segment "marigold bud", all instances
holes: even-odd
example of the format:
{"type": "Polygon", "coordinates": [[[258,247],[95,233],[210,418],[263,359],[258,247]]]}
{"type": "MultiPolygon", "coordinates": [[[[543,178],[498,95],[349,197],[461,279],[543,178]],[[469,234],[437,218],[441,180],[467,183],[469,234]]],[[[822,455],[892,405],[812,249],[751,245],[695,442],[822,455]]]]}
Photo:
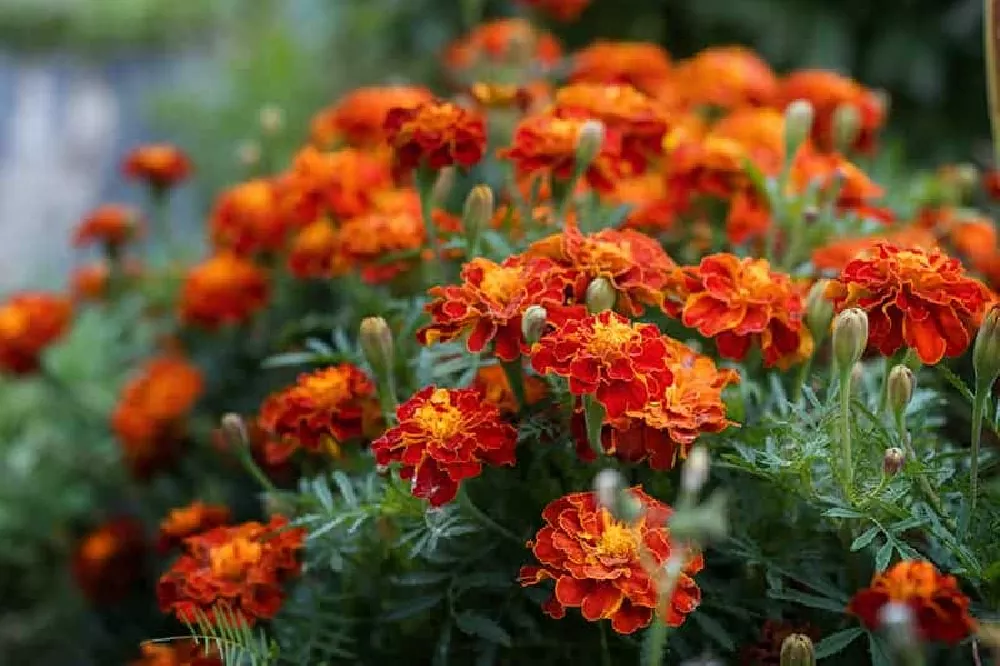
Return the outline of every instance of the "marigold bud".
{"type": "Polygon", "coordinates": [[[466,199],[463,212],[463,225],[467,233],[472,234],[477,233],[489,223],[494,213],[494,197],[491,188],[487,185],[482,184],[473,187],[466,199]]]}
{"type": "Polygon", "coordinates": [[[276,105],[272,104],[268,104],[261,108],[259,114],[259,123],[262,131],[265,136],[274,136],[278,134],[283,130],[285,122],[285,115],[283,109],[276,105]]]}
{"type": "Polygon", "coordinates": [[[808,205],[803,209],[802,214],[804,220],[807,224],[811,225],[816,223],[820,216],[820,212],[819,208],[813,205],[808,205]]]}
{"type": "Polygon", "coordinates": [[[915,386],[915,379],[912,371],[906,365],[896,365],[889,372],[886,386],[888,402],[894,413],[898,415],[904,411],[912,398],[915,386]]]}
{"type": "Polygon", "coordinates": [[[905,453],[901,448],[895,447],[886,448],[883,461],[883,471],[886,476],[891,477],[896,475],[902,468],[905,462],[905,453]]]}
{"type": "Polygon", "coordinates": [[[851,367],[859,361],[867,345],[868,337],[868,317],[864,310],[857,308],[849,308],[838,314],[834,320],[832,338],[833,354],[838,368],[842,371],[851,367]]]}
{"type": "Polygon", "coordinates": [[[592,280],[587,288],[585,298],[588,311],[593,314],[613,309],[616,301],[617,294],[613,286],[606,278],[599,277],[592,280]]]}
{"type": "Polygon", "coordinates": [[[699,492],[707,481],[709,473],[709,467],[710,461],[707,449],[703,446],[696,446],[689,454],[682,471],[681,484],[682,492],[688,494],[693,495],[699,492]]]}
{"type": "Polygon", "coordinates": [[[789,155],[794,155],[810,134],[814,118],[814,109],[811,103],[806,100],[798,99],[789,104],[784,113],[785,137],[785,145],[789,155]]]}
{"type": "Polygon", "coordinates": [[[825,297],[824,293],[830,281],[823,279],[816,282],[811,289],[807,297],[806,306],[806,322],[817,345],[821,343],[829,333],[833,315],[833,303],[825,297]]]}
{"type": "Polygon", "coordinates": [[[532,305],[527,308],[522,317],[522,334],[525,340],[529,344],[534,344],[542,337],[547,321],[547,317],[548,313],[544,307],[536,305],[532,305]]]}
{"type": "Polygon", "coordinates": [[[603,469],[595,476],[594,483],[594,489],[596,494],[596,498],[599,505],[611,509],[617,501],[620,492],[624,484],[622,476],[617,470],[611,469],[603,469]]]}
{"type": "Polygon", "coordinates": [[[591,163],[598,154],[604,141],[606,129],[603,123],[597,120],[587,120],[581,127],[577,139],[576,150],[577,170],[581,171],[591,164],[591,163]]]}
{"type": "Polygon", "coordinates": [[[381,370],[392,367],[394,360],[394,343],[392,333],[385,319],[381,317],[368,317],[361,320],[359,338],[361,347],[366,359],[373,369],[381,370]]]}
{"type": "Polygon", "coordinates": [[[780,666],[815,666],[816,662],[816,658],[815,649],[812,641],[808,636],[798,633],[793,633],[786,637],[781,645],[780,654],[780,666]]]}
{"type": "Polygon", "coordinates": [[[436,204],[443,204],[449,196],[455,181],[455,168],[452,166],[448,166],[439,171],[432,190],[431,197],[432,201],[436,204]]]}
{"type": "Polygon", "coordinates": [[[221,430],[229,446],[234,448],[248,446],[249,442],[246,425],[244,419],[239,415],[235,413],[226,413],[221,420],[221,430]]]}
{"type": "Polygon", "coordinates": [[[849,150],[857,139],[861,124],[860,112],[853,104],[841,104],[835,109],[832,120],[834,142],[836,147],[843,152],[849,150]]]}
{"type": "Polygon", "coordinates": [[[1000,373],[1000,304],[994,304],[985,314],[976,337],[973,349],[973,361],[976,377],[977,386],[988,388],[997,378],[1000,373]]]}
{"type": "Polygon", "coordinates": [[[242,142],[237,146],[236,153],[236,158],[239,164],[246,168],[253,168],[260,164],[262,153],[259,143],[253,140],[247,140],[242,142]]]}

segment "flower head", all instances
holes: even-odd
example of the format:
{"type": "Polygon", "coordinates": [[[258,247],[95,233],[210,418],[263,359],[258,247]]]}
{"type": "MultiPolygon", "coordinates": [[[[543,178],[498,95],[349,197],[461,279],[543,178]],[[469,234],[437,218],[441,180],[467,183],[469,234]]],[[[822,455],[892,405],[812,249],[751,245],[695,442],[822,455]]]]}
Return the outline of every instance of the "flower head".
{"type": "Polygon", "coordinates": [[[324,148],[341,141],[358,148],[372,148],[382,146],[387,142],[384,125],[387,114],[393,108],[413,108],[434,98],[427,88],[412,86],[360,87],[348,93],[334,105],[319,112],[311,121],[311,134],[313,142],[319,147],[324,148]]]}
{"type": "Polygon", "coordinates": [[[667,86],[671,79],[672,71],[670,56],[659,44],[644,42],[607,41],[600,40],[575,53],[570,79],[572,83],[621,84],[631,85],[640,91],[655,97],[660,90],[667,86]]]}
{"type": "Polygon", "coordinates": [[[567,22],[575,20],[591,2],[591,0],[517,0],[522,4],[536,8],[559,21],[567,22]]]}
{"type": "Polygon", "coordinates": [[[405,174],[421,166],[434,170],[453,165],[471,167],[481,159],[486,147],[486,132],[485,121],[479,114],[449,102],[432,100],[415,107],[399,107],[391,109],[386,116],[384,125],[388,141],[394,152],[394,170],[400,174],[405,174]]]}
{"type": "Polygon", "coordinates": [[[692,577],[704,567],[701,554],[692,555],[684,564],[671,598],[661,605],[658,596],[658,583],[645,568],[641,551],[660,569],[664,566],[675,548],[666,524],[673,510],[636,487],[626,491],[642,505],[643,513],[633,525],[616,520],[607,508],[599,507],[594,492],[573,493],[551,502],[541,514],[546,524],[528,544],[540,564],[521,567],[518,579],[523,586],[534,585],[546,580],[555,580],[554,595],[542,605],[545,612],[555,619],[564,617],[566,608],[579,608],[587,621],[610,619],[614,630],[623,634],[630,634],[649,625],[658,607],[665,610],[665,621],[669,626],[680,627],[688,613],[694,611],[700,603],[701,593],[692,577]]]}
{"type": "Polygon", "coordinates": [[[202,611],[212,622],[220,609],[251,625],[258,619],[270,619],[279,611],[284,599],[282,584],[300,571],[299,552],[304,545],[305,529],[289,528],[287,519],[275,515],[268,524],[250,522],[228,527],[221,526],[184,540],[184,552],[160,579],[157,586],[157,594],[161,611],[173,613],[180,621],[193,622],[197,619],[196,611],[202,611]]]}
{"type": "Polygon", "coordinates": [[[875,630],[881,625],[879,617],[881,609],[889,602],[903,603],[912,610],[920,637],[924,640],[957,644],[976,630],[976,622],[968,613],[969,599],[962,593],[954,576],[942,575],[931,562],[908,560],[898,563],[883,573],[875,575],[869,587],[861,590],[854,595],[847,608],[848,612],[858,617],[868,629],[875,630]]]}
{"type": "Polygon", "coordinates": [[[28,374],[38,369],[41,355],[45,349],[62,337],[68,329],[72,315],[72,306],[70,300],[64,296],[40,292],[23,292],[12,296],[0,304],[0,372],[16,374],[28,374]]]}
{"type": "Polygon", "coordinates": [[[685,104],[692,106],[706,105],[728,109],[733,109],[744,105],[761,106],[772,103],[778,91],[778,81],[770,67],[756,54],[748,49],[738,46],[723,46],[705,49],[690,59],[679,64],[675,73],[675,83],[685,104]]]}
{"type": "Polygon", "coordinates": [[[186,154],[176,147],[169,144],[150,144],[137,147],[126,156],[122,166],[124,174],[129,178],[145,182],[156,190],[165,191],[177,185],[188,177],[192,169],[191,164],[186,154]]]}
{"type": "Polygon", "coordinates": [[[789,175],[789,184],[792,189],[799,192],[805,191],[810,186],[818,188],[822,192],[829,191],[837,181],[836,203],[838,210],[849,211],[884,222],[890,222],[894,216],[890,210],[874,207],[871,202],[882,197],[885,191],[859,168],[838,153],[821,153],[807,143],[797,153],[791,167],[789,175]]]}
{"type": "Polygon", "coordinates": [[[210,329],[215,329],[227,324],[236,324],[246,321],[266,305],[270,290],[266,274],[257,265],[230,252],[222,252],[191,268],[185,277],[180,296],[180,317],[186,323],[210,329]]]}
{"type": "Polygon", "coordinates": [[[920,226],[910,225],[884,235],[844,238],[834,240],[825,245],[814,250],[812,256],[812,262],[816,270],[840,273],[850,262],[882,241],[888,242],[900,248],[930,250],[938,246],[937,238],[933,232],[920,226]]]}
{"type": "Polygon", "coordinates": [[[82,537],[76,545],[71,562],[72,572],[76,583],[86,598],[94,603],[107,604],[115,603],[126,597],[141,577],[146,548],[141,523],[131,518],[123,517],[108,521],[82,537]]]}
{"type": "Polygon", "coordinates": [[[989,291],[982,283],[966,276],[960,262],[937,250],[903,249],[881,241],[847,264],[840,276],[828,286],[826,294],[833,301],[837,312],[852,307],[862,308],[868,315],[870,332],[868,345],[888,357],[905,345],[915,350],[924,364],[933,366],[945,356],[953,357],[962,354],[971,342],[972,329],[989,302],[989,291]]]}
{"type": "Polygon", "coordinates": [[[815,113],[812,129],[812,138],[817,147],[825,151],[835,150],[834,117],[838,108],[845,105],[854,107],[858,111],[860,123],[859,130],[853,149],[869,152],[874,148],[875,135],[885,120],[885,109],[879,96],[851,79],[831,71],[819,70],[800,70],[789,75],[781,82],[778,93],[778,105],[784,107],[798,100],[805,100],[811,103],[815,113]]]}
{"type": "Polygon", "coordinates": [[[288,267],[291,274],[301,279],[316,278],[328,278],[337,276],[347,272],[349,266],[342,252],[342,236],[330,220],[320,219],[303,228],[292,238],[287,258],[288,267]]]}
{"type": "Polygon", "coordinates": [[[562,56],[562,49],[558,40],[550,33],[536,29],[529,21],[521,18],[504,18],[479,24],[463,37],[450,45],[444,55],[445,64],[450,69],[457,71],[473,69],[486,64],[493,67],[500,65],[525,66],[536,64],[546,68],[554,67],[562,56]]]}
{"type": "Polygon", "coordinates": [[[216,649],[207,645],[201,645],[189,638],[168,643],[158,642],[154,643],[148,642],[141,645],[141,655],[139,659],[130,662],[129,666],[225,666],[216,649]]]}
{"type": "Polygon", "coordinates": [[[188,505],[172,509],[162,521],[159,527],[158,549],[164,553],[179,545],[186,538],[228,523],[231,517],[230,511],[227,506],[206,504],[199,500],[188,505]]]}
{"type": "Polygon", "coordinates": [[[440,506],[454,499],[463,480],[475,477],[481,473],[483,463],[494,465],[511,465],[515,464],[516,430],[502,420],[497,405],[483,401],[483,395],[476,389],[447,389],[427,386],[397,408],[398,424],[372,443],[372,450],[379,466],[397,462],[402,463],[401,478],[412,479],[412,492],[415,497],[429,499],[431,506],[440,506]]]}
{"type": "Polygon", "coordinates": [[[309,145],[296,153],[290,168],[277,181],[277,190],[283,214],[287,215],[293,226],[303,227],[325,217],[341,221],[369,212],[377,195],[392,185],[387,160],[378,155],[353,148],[347,148],[331,152],[323,152],[309,145]]]}
{"type": "Polygon", "coordinates": [[[74,234],[73,244],[77,247],[82,247],[93,244],[100,244],[112,249],[117,249],[134,239],[141,233],[142,225],[139,212],[128,206],[116,204],[107,204],[99,207],[86,216],[77,227],[74,234]]]}
{"type": "Polygon", "coordinates": [[[209,227],[213,243],[218,249],[229,249],[242,257],[260,252],[275,252],[283,248],[289,229],[288,219],[283,213],[279,204],[278,192],[274,182],[266,179],[256,179],[237,185],[222,193],[217,199],[209,221],[209,227]]]}

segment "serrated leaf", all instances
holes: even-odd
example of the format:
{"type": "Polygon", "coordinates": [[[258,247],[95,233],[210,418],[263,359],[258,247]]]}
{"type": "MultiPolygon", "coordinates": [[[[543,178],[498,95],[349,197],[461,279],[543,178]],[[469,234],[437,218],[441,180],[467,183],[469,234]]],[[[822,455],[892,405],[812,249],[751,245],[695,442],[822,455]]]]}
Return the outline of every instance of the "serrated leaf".
{"type": "Polygon", "coordinates": [[[865,518],[864,514],[852,509],[845,507],[833,507],[823,512],[822,516],[834,518],[865,518]]]}
{"type": "Polygon", "coordinates": [[[508,648],[512,646],[512,640],[508,632],[497,623],[489,618],[471,611],[465,611],[455,616],[455,626],[465,633],[508,648]]]}
{"type": "Polygon", "coordinates": [[[414,598],[402,604],[395,606],[381,616],[381,619],[386,622],[390,622],[402,620],[425,612],[437,606],[444,598],[444,594],[436,594],[428,596],[414,598]]]}
{"type": "Polygon", "coordinates": [[[353,507],[358,505],[358,501],[353,486],[350,480],[344,472],[337,470],[332,475],[333,480],[337,485],[341,495],[348,504],[353,507]]]}
{"type": "Polygon", "coordinates": [[[891,559],[893,548],[893,542],[888,540],[879,550],[876,555],[875,563],[876,571],[881,572],[887,568],[891,559]]]}
{"type": "Polygon", "coordinates": [[[890,657],[888,648],[883,643],[875,634],[868,633],[869,645],[869,652],[872,662],[872,666],[892,666],[892,660],[890,657]]]}
{"type": "Polygon", "coordinates": [[[837,632],[828,636],[815,645],[816,659],[820,659],[835,655],[843,650],[861,635],[865,632],[860,627],[855,627],[837,632]]]}
{"type": "Polygon", "coordinates": [[[702,611],[694,613],[691,616],[704,632],[708,636],[727,652],[735,649],[735,643],[723,626],[714,619],[702,611]]]}
{"type": "Polygon", "coordinates": [[[782,591],[770,590],[768,594],[771,598],[785,600],[794,602],[804,606],[843,614],[844,608],[843,604],[838,601],[814,595],[807,594],[796,590],[787,589],[782,591]]]}
{"type": "Polygon", "coordinates": [[[447,572],[416,571],[394,577],[391,579],[394,584],[402,586],[417,586],[432,585],[440,583],[450,578],[451,574],[447,572]]]}
{"type": "Polygon", "coordinates": [[[869,546],[874,539],[881,531],[878,527],[872,526],[853,541],[850,547],[851,552],[855,552],[861,550],[869,546]]]}

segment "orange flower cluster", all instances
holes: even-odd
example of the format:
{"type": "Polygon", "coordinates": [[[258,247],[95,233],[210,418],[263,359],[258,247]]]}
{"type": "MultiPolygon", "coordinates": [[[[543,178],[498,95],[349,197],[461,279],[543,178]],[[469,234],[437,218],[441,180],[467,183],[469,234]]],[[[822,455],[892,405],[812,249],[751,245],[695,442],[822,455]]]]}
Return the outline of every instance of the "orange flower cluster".
{"type": "Polygon", "coordinates": [[[704,336],[714,338],[720,355],[733,360],[743,360],[753,342],[759,343],[766,367],[777,366],[783,369],[810,356],[813,349],[813,342],[807,327],[803,325],[804,307],[802,295],[786,274],[774,272],[766,260],[750,258],[741,259],[731,254],[722,253],[704,257],[699,266],[686,269],[682,283],[678,288],[681,307],[681,318],[684,325],[696,329],[704,336]]]}
{"type": "MultiPolygon", "coordinates": [[[[75,301],[101,301],[107,298],[111,274],[108,265],[102,262],[97,262],[84,265],[76,269],[70,278],[72,296],[75,301]]],[[[122,267],[123,277],[129,281],[133,281],[141,277],[143,270],[141,265],[133,261],[126,261],[122,267]]]]}
{"type": "Polygon", "coordinates": [[[828,192],[838,182],[836,205],[840,211],[851,211],[859,215],[884,222],[891,222],[893,214],[890,210],[874,207],[871,202],[883,196],[884,190],[875,183],[860,169],[838,153],[821,153],[807,143],[797,153],[789,174],[790,185],[794,191],[801,192],[812,186],[817,186],[821,192],[828,192]]]}
{"type": "Polygon", "coordinates": [[[315,278],[330,278],[344,273],[349,269],[341,251],[341,236],[333,223],[325,219],[320,219],[308,225],[298,232],[291,241],[287,260],[289,271],[295,276],[302,279],[315,278]]]}
{"type": "Polygon", "coordinates": [[[931,250],[939,244],[933,232],[920,226],[907,226],[885,235],[835,240],[813,251],[812,256],[813,266],[820,271],[833,271],[839,274],[851,261],[880,242],[884,241],[905,249],[916,248],[924,250],[931,250]]]}
{"type": "Polygon", "coordinates": [[[195,622],[195,611],[200,610],[212,621],[221,608],[227,615],[231,613],[251,625],[258,619],[270,619],[279,611],[284,599],[282,584],[301,570],[298,555],[304,544],[305,529],[289,527],[287,519],[275,515],[267,525],[251,522],[229,527],[218,527],[184,541],[184,553],[160,579],[157,586],[157,594],[161,611],[174,613],[180,621],[195,622]]]}
{"type": "Polygon", "coordinates": [[[176,147],[169,144],[151,144],[138,147],[131,151],[126,157],[122,166],[123,173],[129,178],[145,182],[156,191],[166,191],[182,182],[189,176],[192,169],[190,161],[186,154],[176,147]]]}
{"type": "Polygon", "coordinates": [[[519,0],[520,3],[537,9],[544,12],[553,18],[557,20],[566,22],[575,20],[583,11],[590,4],[591,0],[519,0]]]}
{"type": "Polygon", "coordinates": [[[492,65],[522,65],[535,64],[547,69],[555,66],[562,57],[562,48],[557,38],[550,33],[538,30],[527,20],[519,18],[506,18],[486,22],[478,25],[462,38],[452,43],[444,53],[444,62],[449,69],[460,71],[475,68],[485,63],[492,65]]]}
{"type": "Polygon", "coordinates": [[[956,644],[976,631],[976,622],[968,613],[969,599],[962,593],[954,576],[942,575],[931,562],[907,560],[898,563],[883,573],[875,575],[869,587],[857,592],[848,605],[847,611],[858,617],[869,630],[877,630],[881,625],[880,612],[887,603],[894,602],[905,604],[912,610],[918,634],[923,640],[956,644]]]}
{"type": "Polygon", "coordinates": [[[312,141],[320,147],[327,147],[339,141],[360,148],[372,148],[384,145],[387,139],[384,126],[389,111],[394,108],[413,108],[433,99],[433,95],[427,88],[412,86],[360,87],[346,94],[338,103],[319,112],[311,122],[312,141]]]}
{"type": "Polygon", "coordinates": [[[378,465],[388,465],[394,462],[401,463],[401,479],[412,479],[412,494],[416,497],[426,499],[436,508],[454,499],[463,480],[479,476],[484,462],[493,465],[514,465],[518,431],[502,420],[498,407],[483,400],[482,394],[476,389],[446,389],[429,386],[419,391],[397,409],[398,424],[371,444],[378,465]]]}
{"type": "Polygon", "coordinates": [[[274,463],[284,460],[297,450],[302,449],[311,453],[329,452],[339,454],[339,447],[351,441],[360,439],[377,424],[378,406],[375,397],[375,386],[365,373],[355,366],[345,363],[300,375],[295,385],[268,397],[262,406],[259,423],[265,433],[276,440],[267,448],[267,458],[274,463]]]}
{"type": "Polygon", "coordinates": [[[756,53],[739,46],[725,46],[705,49],[690,59],[679,64],[674,74],[674,81],[685,106],[710,106],[725,109],[734,109],[745,105],[764,106],[774,102],[778,92],[778,81],[772,70],[756,53]]]}
{"type": "Polygon", "coordinates": [[[167,355],[152,359],[143,366],[138,375],[129,381],[121,392],[118,404],[112,416],[112,427],[122,445],[125,462],[136,478],[148,478],[151,474],[172,461],[177,453],[177,446],[185,430],[185,418],[203,392],[203,378],[198,368],[181,358],[167,355]]]}
{"type": "Polygon", "coordinates": [[[83,537],[77,544],[72,557],[71,568],[75,582],[87,599],[96,604],[113,604],[125,598],[141,578],[146,550],[142,524],[131,518],[123,517],[108,521],[83,537]]]}
{"type": "Polygon", "coordinates": [[[850,262],[837,279],[828,285],[826,295],[833,302],[838,312],[851,307],[859,307],[867,312],[869,323],[869,346],[889,357],[904,345],[914,349],[924,365],[934,365],[945,356],[953,357],[962,354],[970,344],[973,327],[991,299],[988,289],[977,280],[967,277],[960,262],[937,250],[903,249],[882,241],[850,262]]]}
{"type": "Polygon", "coordinates": [[[805,100],[813,104],[814,118],[811,136],[816,146],[825,151],[835,150],[833,120],[837,109],[842,106],[851,106],[857,111],[859,120],[858,133],[852,148],[864,152],[869,152],[874,148],[876,135],[885,120],[885,110],[881,99],[876,93],[865,88],[853,80],[830,71],[820,70],[801,70],[790,74],[782,81],[778,92],[779,106],[784,107],[797,100],[805,100]]]}
{"type": "Polygon", "coordinates": [[[73,244],[77,247],[83,247],[93,244],[98,244],[108,247],[110,252],[118,249],[138,236],[142,229],[139,212],[125,205],[113,204],[108,204],[99,207],[86,216],[76,229],[74,235],[73,244]]]}
{"type": "Polygon", "coordinates": [[[367,212],[372,208],[376,195],[392,185],[387,161],[382,156],[356,149],[347,148],[332,152],[322,152],[308,145],[297,153],[288,171],[277,179],[281,210],[290,218],[293,227],[304,227],[327,215],[337,221],[343,221],[367,212]]]}
{"type": "Polygon", "coordinates": [[[631,42],[599,40],[575,53],[573,67],[570,76],[570,81],[575,83],[618,84],[630,85],[642,92],[655,97],[671,81],[672,69],[670,56],[662,47],[656,44],[644,42],[631,42]]]}
{"type": "MultiPolygon", "coordinates": [[[[511,388],[505,372],[500,365],[489,365],[479,369],[473,381],[472,387],[480,392],[486,401],[496,406],[503,415],[516,415],[519,410],[515,394],[511,388]]],[[[545,398],[548,392],[548,387],[544,380],[534,375],[524,376],[525,402],[529,405],[535,405],[545,398]]]]}
{"type": "Polygon", "coordinates": [[[229,523],[231,516],[229,509],[223,505],[211,505],[197,500],[186,506],[172,509],[160,524],[159,529],[158,548],[161,553],[166,553],[183,542],[186,538],[229,523]]]}
{"type": "Polygon", "coordinates": [[[283,248],[288,233],[289,221],[279,205],[279,195],[274,182],[266,179],[256,179],[239,184],[222,193],[216,201],[209,220],[209,229],[214,246],[219,249],[230,250],[240,256],[250,256],[257,253],[277,252],[283,248]]]}
{"type": "Polygon", "coordinates": [[[437,171],[451,165],[470,167],[480,161],[486,149],[486,128],[484,119],[480,115],[449,102],[433,100],[414,107],[397,107],[390,110],[385,119],[385,131],[394,155],[394,171],[398,174],[406,174],[421,166],[437,171]]]}
{"type": "Polygon", "coordinates": [[[187,324],[214,330],[224,325],[241,323],[249,319],[266,305],[270,292],[268,279],[263,270],[253,263],[230,252],[224,251],[189,269],[185,278],[180,295],[180,317],[187,324]]]}
{"type": "Polygon", "coordinates": [[[25,374],[38,370],[42,352],[64,335],[69,325],[72,314],[72,304],[66,297],[40,292],[25,292],[12,296],[0,304],[0,373],[25,374]]]}
{"type": "MultiPolygon", "coordinates": [[[[558,619],[564,617],[567,608],[579,608],[587,621],[611,620],[612,628],[620,634],[630,634],[651,624],[658,607],[658,583],[644,567],[643,560],[647,557],[661,570],[675,548],[666,524],[673,510],[636,487],[628,491],[633,498],[641,503],[644,513],[634,525],[614,519],[606,508],[599,507],[594,493],[573,493],[551,502],[542,513],[545,523],[529,546],[540,564],[521,567],[518,580],[524,587],[548,580],[555,581],[554,594],[542,607],[549,616],[558,619]]],[[[672,596],[660,608],[668,625],[677,628],[700,603],[701,592],[693,578],[704,566],[702,555],[694,554],[685,563],[672,596]]]]}
{"type": "Polygon", "coordinates": [[[591,394],[606,408],[608,419],[620,418],[630,411],[640,411],[652,396],[661,395],[673,377],[667,365],[668,343],[655,325],[634,323],[612,311],[605,311],[581,319],[570,318],[556,324],[553,329],[532,346],[532,367],[541,374],[552,373],[568,378],[570,393],[579,396],[591,394]]]}
{"type": "MultiPolygon", "coordinates": [[[[369,283],[385,283],[413,267],[419,257],[413,259],[387,262],[385,256],[419,250],[425,244],[426,230],[419,209],[418,200],[414,195],[412,207],[408,205],[376,210],[369,214],[352,219],[345,223],[339,232],[340,242],[339,250],[346,265],[360,266],[362,279],[369,283]]],[[[441,213],[437,210],[433,214],[434,223],[440,227],[441,213]]]]}
{"type": "Polygon", "coordinates": [[[476,258],[463,266],[460,285],[436,286],[428,292],[434,299],[424,307],[431,317],[432,323],[418,332],[418,340],[425,345],[449,341],[467,335],[466,346],[471,353],[479,353],[490,343],[494,343],[494,353],[500,360],[513,361],[521,355],[523,345],[521,327],[522,314],[530,305],[557,306],[563,303],[565,282],[558,274],[554,262],[544,258],[528,259],[512,256],[499,265],[485,258],[476,258]]]}
{"type": "Polygon", "coordinates": [[[145,643],[141,645],[141,654],[140,658],[131,662],[128,666],[224,666],[224,663],[216,650],[210,646],[200,645],[189,638],[168,643],[159,642],[155,643],[145,643]]]}

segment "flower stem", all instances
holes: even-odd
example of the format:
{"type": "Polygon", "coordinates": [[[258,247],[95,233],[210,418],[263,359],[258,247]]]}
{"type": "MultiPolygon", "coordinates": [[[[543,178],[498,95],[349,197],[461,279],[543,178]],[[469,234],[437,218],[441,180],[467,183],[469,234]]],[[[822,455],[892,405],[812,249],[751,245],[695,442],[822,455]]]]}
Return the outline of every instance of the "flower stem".
{"type": "Polygon", "coordinates": [[[511,531],[496,522],[474,504],[468,494],[464,487],[458,491],[458,500],[460,505],[476,520],[482,525],[508,540],[523,545],[524,540],[518,537],[511,531]]]}
{"type": "Polygon", "coordinates": [[[603,454],[603,449],[601,441],[601,435],[605,414],[605,409],[595,396],[587,394],[583,396],[583,402],[586,430],[588,441],[595,452],[599,456],[603,454]]]}
{"type": "Polygon", "coordinates": [[[511,390],[514,395],[518,408],[519,413],[526,407],[526,392],[525,388],[523,367],[520,358],[510,361],[502,361],[501,365],[504,371],[511,390]]]}
{"type": "Polygon", "coordinates": [[[435,285],[443,282],[443,260],[440,249],[440,245],[436,227],[433,220],[433,193],[435,177],[435,173],[425,167],[419,167],[416,173],[416,181],[420,202],[421,212],[432,257],[428,267],[428,281],[435,285]]]}
{"type": "Polygon", "coordinates": [[[851,395],[851,367],[841,368],[840,387],[840,433],[842,462],[844,469],[845,490],[849,496],[852,492],[853,478],[851,435],[851,415],[850,411],[851,395]]]}
{"type": "Polygon", "coordinates": [[[972,411],[971,447],[970,458],[970,514],[975,510],[977,502],[980,444],[981,444],[982,426],[986,403],[990,393],[990,385],[985,382],[977,382],[972,411]]]}

